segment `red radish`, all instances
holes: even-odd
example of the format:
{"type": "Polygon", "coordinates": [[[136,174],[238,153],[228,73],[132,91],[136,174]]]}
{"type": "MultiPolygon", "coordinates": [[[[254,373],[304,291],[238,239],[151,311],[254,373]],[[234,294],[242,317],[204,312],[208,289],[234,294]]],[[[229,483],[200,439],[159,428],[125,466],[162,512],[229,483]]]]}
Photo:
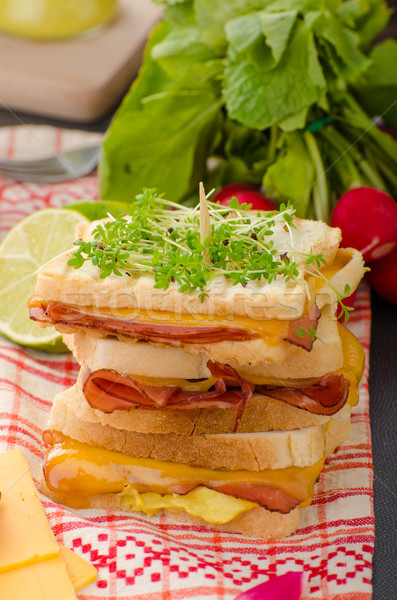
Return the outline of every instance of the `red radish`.
{"type": "MultiPolygon", "coordinates": [[[[343,299],[343,305],[347,306],[348,307],[353,307],[354,305],[355,300],[356,296],[356,291],[354,291],[351,295],[343,299]]],[[[346,322],[340,305],[339,303],[337,309],[336,313],[337,319],[342,323],[346,322]]]]}
{"type": "Polygon", "coordinates": [[[378,129],[388,134],[394,138],[397,139],[397,130],[389,126],[385,125],[379,125],[377,124],[378,129]]]}
{"type": "Polygon", "coordinates": [[[215,195],[213,201],[219,203],[224,206],[229,206],[230,200],[235,196],[240,204],[251,204],[253,210],[260,210],[269,211],[278,210],[277,206],[270,200],[261,194],[255,185],[248,183],[235,183],[233,184],[228,184],[215,195]]]}
{"type": "Polygon", "coordinates": [[[397,247],[393,251],[383,258],[369,265],[371,270],[367,275],[369,281],[378,294],[390,302],[397,305],[397,247]]]}
{"type": "Polygon", "coordinates": [[[392,251],[397,244],[397,203],[388,195],[382,191],[371,187],[363,187],[350,190],[339,199],[333,211],[331,218],[331,226],[340,227],[342,234],[341,247],[353,247],[361,251],[366,261],[377,260],[392,251]]]}
{"type": "Polygon", "coordinates": [[[236,193],[243,191],[257,191],[259,187],[252,183],[246,182],[238,182],[234,183],[228,184],[218,191],[214,197],[214,201],[217,202],[222,200],[225,198],[230,198],[236,195],[236,193]]]}

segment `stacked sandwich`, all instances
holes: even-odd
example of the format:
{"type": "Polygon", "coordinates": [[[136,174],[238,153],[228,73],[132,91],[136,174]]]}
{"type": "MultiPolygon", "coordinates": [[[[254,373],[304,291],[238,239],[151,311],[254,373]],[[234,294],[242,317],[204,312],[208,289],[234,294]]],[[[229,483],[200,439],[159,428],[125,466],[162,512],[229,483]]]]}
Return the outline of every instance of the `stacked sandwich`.
{"type": "Polygon", "coordinates": [[[363,366],[363,350],[352,334],[334,318],[337,303],[356,288],[364,272],[361,254],[352,249],[339,249],[340,231],[319,222],[298,220],[290,207],[273,213],[258,213],[236,206],[220,207],[201,199],[201,208],[189,209],[157,198],[151,190],[138,199],[132,216],[109,219],[81,227],[74,248],[49,262],[39,272],[35,295],[30,301],[30,315],[41,326],[55,326],[66,338],[82,368],[74,386],[55,397],[48,429],[45,433],[44,490],[52,499],[76,508],[112,508],[155,515],[163,512],[171,519],[267,539],[289,535],[298,527],[300,509],[309,504],[325,459],[349,434],[351,406],[356,405],[363,366]]]}

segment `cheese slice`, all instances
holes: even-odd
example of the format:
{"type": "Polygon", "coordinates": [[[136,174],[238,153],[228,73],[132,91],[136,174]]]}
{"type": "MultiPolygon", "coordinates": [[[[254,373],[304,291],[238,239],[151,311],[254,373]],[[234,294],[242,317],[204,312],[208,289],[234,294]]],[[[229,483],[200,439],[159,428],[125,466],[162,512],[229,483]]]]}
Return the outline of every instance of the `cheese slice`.
{"type": "Polygon", "coordinates": [[[93,581],[97,575],[95,567],[65,547],[57,544],[50,527],[26,462],[21,451],[18,449],[0,454],[0,478],[3,495],[0,505],[0,534],[3,542],[0,546],[0,598],[10,600],[68,600],[76,600],[75,591],[93,581]]]}
{"type": "MultiPolygon", "coordinates": [[[[13,570],[0,573],[0,598],[6,600],[76,600],[76,596],[74,588],[70,579],[64,562],[60,556],[28,565],[13,570]]],[[[7,547],[8,541],[3,545],[7,547]]]]}
{"type": "Polygon", "coordinates": [[[68,548],[59,543],[60,554],[65,564],[70,579],[75,590],[78,590],[92,582],[97,578],[98,571],[92,564],[88,562],[68,548]]]}
{"type": "Polygon", "coordinates": [[[342,342],[344,362],[343,367],[335,372],[338,374],[342,374],[350,383],[348,400],[346,401],[352,406],[356,406],[359,400],[359,394],[358,390],[360,381],[364,370],[365,362],[365,354],[362,346],[352,333],[340,324],[338,324],[338,327],[342,342]]]}
{"type": "Polygon", "coordinates": [[[260,471],[210,469],[186,464],[161,461],[150,458],[140,458],[126,455],[120,452],[93,446],[73,439],[55,430],[50,431],[54,443],[46,452],[44,466],[44,475],[49,488],[62,495],[69,506],[83,508],[88,507],[87,497],[103,494],[116,494],[122,492],[128,484],[139,492],[152,492],[162,495],[169,493],[180,486],[196,487],[208,483],[234,485],[246,484],[267,486],[280,489],[302,502],[312,496],[315,482],[324,464],[324,456],[314,464],[302,467],[294,466],[276,469],[267,469],[260,471]]]}
{"type": "MultiPolygon", "coordinates": [[[[28,465],[20,449],[16,449],[0,454],[0,488],[2,492],[2,497],[0,503],[0,540],[4,540],[0,545],[0,573],[40,561],[59,556],[59,548],[48,522],[37,491],[30,474],[28,465]]],[[[0,594],[1,599],[10,597],[0,594]]]]}

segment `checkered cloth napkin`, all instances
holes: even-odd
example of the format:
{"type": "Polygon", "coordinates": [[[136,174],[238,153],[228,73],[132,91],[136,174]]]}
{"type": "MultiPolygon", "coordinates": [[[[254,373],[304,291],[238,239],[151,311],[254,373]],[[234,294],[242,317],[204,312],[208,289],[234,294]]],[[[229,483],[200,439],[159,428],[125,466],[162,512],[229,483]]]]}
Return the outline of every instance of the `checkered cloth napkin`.
{"type": "MultiPolygon", "coordinates": [[[[312,505],[304,510],[300,528],[294,535],[281,541],[267,542],[260,539],[246,539],[238,535],[214,533],[184,524],[171,524],[164,518],[137,516],[100,510],[73,510],[61,507],[42,496],[46,512],[57,539],[95,565],[99,572],[98,581],[83,589],[79,597],[84,600],[117,599],[167,600],[189,598],[216,600],[232,600],[240,593],[267,580],[271,576],[293,571],[304,572],[303,599],[352,600],[369,600],[371,596],[372,557],[374,544],[373,473],[369,417],[368,378],[368,356],[370,332],[370,301],[367,287],[361,284],[356,299],[356,310],[350,318],[349,327],[363,344],[367,358],[364,383],[360,395],[360,401],[353,411],[351,436],[327,461],[316,487],[312,505]]],[[[51,355],[19,347],[0,336],[0,452],[20,446],[29,463],[36,483],[40,487],[41,435],[46,426],[52,400],[57,393],[74,383],[79,367],[70,355],[51,355]]],[[[0,177],[0,237],[20,219],[35,210],[51,206],[58,207],[74,199],[95,197],[97,192],[96,176],[90,176],[77,181],[51,185],[31,185],[12,183],[0,177]]],[[[67,146],[91,142],[94,134],[30,126],[0,129],[0,156],[17,156],[43,144],[57,152],[67,146]]]]}

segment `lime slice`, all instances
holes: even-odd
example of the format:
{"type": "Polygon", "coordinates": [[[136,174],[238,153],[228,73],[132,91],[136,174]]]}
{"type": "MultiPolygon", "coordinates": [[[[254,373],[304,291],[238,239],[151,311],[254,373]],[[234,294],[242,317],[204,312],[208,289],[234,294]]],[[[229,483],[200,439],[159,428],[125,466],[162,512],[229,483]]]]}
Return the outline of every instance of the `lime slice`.
{"type": "Polygon", "coordinates": [[[43,350],[55,352],[62,352],[66,351],[59,333],[52,327],[43,329],[30,319],[27,303],[34,292],[38,269],[49,260],[72,247],[75,236],[75,227],[80,222],[88,222],[81,214],[75,211],[54,208],[38,211],[19,222],[7,235],[0,245],[0,332],[13,341],[20,344],[43,350]]]}

